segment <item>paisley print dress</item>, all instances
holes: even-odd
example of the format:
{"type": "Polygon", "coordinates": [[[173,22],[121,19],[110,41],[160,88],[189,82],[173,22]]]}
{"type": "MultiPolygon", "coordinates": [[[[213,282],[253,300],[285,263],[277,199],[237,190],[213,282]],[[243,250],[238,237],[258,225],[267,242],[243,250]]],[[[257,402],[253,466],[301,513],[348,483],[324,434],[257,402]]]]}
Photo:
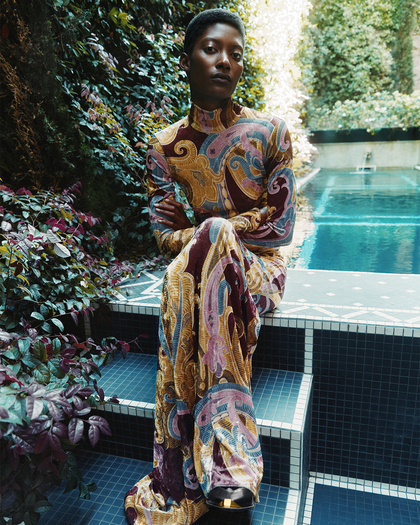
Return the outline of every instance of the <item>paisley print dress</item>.
{"type": "Polygon", "coordinates": [[[283,297],[286,269],[278,248],[291,242],[295,218],[296,189],[292,166],[292,148],[289,133],[283,120],[241,106],[230,100],[223,107],[211,112],[203,110],[193,104],[188,116],[157,134],[150,144],[147,157],[150,219],[161,250],[177,254],[165,273],[162,293],[159,335],[153,470],[127,493],[125,500],[126,517],[131,525],[156,524],[190,525],[208,510],[205,496],[216,486],[246,487],[253,492],[256,502],[263,471],[263,463],[250,387],[252,371],[251,359],[257,343],[261,314],[274,308],[283,297]],[[175,231],[159,222],[155,205],[165,198],[175,198],[176,185],[183,190],[197,224],[188,229],[175,231]]]}

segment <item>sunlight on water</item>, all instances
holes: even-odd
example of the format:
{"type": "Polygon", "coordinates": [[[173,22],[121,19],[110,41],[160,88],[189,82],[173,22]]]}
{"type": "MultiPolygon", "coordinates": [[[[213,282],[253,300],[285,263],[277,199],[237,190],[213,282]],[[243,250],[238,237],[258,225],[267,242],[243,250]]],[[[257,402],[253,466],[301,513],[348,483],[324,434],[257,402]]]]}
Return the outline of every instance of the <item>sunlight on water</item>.
{"type": "Polygon", "coordinates": [[[298,212],[293,244],[282,251],[288,260],[289,267],[296,268],[387,273],[420,274],[420,171],[401,169],[361,173],[351,173],[342,171],[322,170],[301,190],[306,204],[298,212]]]}

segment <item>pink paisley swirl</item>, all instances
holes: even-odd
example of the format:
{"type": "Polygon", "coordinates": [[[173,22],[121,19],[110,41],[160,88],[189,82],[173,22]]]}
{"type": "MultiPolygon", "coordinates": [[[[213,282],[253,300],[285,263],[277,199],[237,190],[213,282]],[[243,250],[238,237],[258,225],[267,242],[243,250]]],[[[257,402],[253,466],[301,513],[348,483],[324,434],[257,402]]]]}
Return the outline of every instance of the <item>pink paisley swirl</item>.
{"type": "Polygon", "coordinates": [[[223,337],[217,334],[212,336],[208,341],[207,350],[202,360],[206,364],[207,364],[212,372],[215,373],[216,377],[221,377],[224,369],[227,363],[223,353],[229,350],[225,344],[223,337]]]}
{"type": "MultiPolygon", "coordinates": [[[[239,137],[238,143],[246,150],[252,154],[258,156],[262,161],[262,153],[249,142],[248,137],[250,130],[250,126],[248,122],[243,124],[238,124],[235,128],[235,133],[233,134],[231,129],[228,129],[219,133],[216,140],[212,141],[210,146],[205,154],[210,158],[216,158],[227,145],[232,143],[232,137],[239,137]]],[[[268,142],[270,135],[270,130],[266,127],[255,123],[253,126],[252,131],[256,131],[265,136],[268,142]]]]}
{"type": "Polygon", "coordinates": [[[203,309],[203,317],[206,329],[210,336],[207,346],[206,352],[203,358],[203,362],[209,366],[211,370],[217,377],[221,377],[223,370],[226,365],[226,360],[222,353],[229,351],[223,338],[219,333],[220,327],[218,309],[218,290],[225,263],[232,261],[230,257],[225,257],[220,260],[212,271],[205,289],[205,294],[202,301],[203,309]]]}
{"type": "Polygon", "coordinates": [[[258,183],[247,178],[245,178],[242,182],[241,184],[243,188],[250,188],[255,191],[262,191],[262,183],[258,183]]]}
{"type": "Polygon", "coordinates": [[[234,426],[237,426],[240,431],[244,436],[249,447],[254,447],[258,440],[258,436],[255,436],[243,423],[239,416],[237,408],[244,404],[253,406],[252,401],[249,395],[240,393],[235,389],[229,390],[228,393],[226,391],[222,391],[212,394],[212,409],[213,414],[218,413],[213,408],[221,405],[227,403],[227,412],[229,420],[234,426]]]}

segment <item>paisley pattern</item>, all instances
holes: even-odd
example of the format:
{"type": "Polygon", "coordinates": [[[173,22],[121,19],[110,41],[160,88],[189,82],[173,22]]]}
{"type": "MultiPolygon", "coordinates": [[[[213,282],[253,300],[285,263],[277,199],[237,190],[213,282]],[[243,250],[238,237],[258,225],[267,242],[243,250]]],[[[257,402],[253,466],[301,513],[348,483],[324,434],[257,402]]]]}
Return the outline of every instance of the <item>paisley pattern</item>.
{"type": "Polygon", "coordinates": [[[257,502],[263,470],[263,463],[250,387],[252,368],[251,358],[257,343],[261,314],[274,308],[283,296],[286,272],[278,247],[291,241],[295,216],[295,184],[291,165],[292,159],[290,138],[283,121],[242,107],[229,101],[227,105],[213,112],[204,111],[193,105],[189,116],[157,135],[148,152],[150,218],[161,249],[177,255],[166,271],[163,281],[159,335],[153,470],[127,493],[125,503],[128,522],[132,524],[157,524],[190,525],[208,510],[205,501],[206,494],[216,486],[242,486],[252,491],[257,502]],[[194,213],[198,226],[175,232],[157,221],[155,204],[166,197],[175,198],[175,182],[181,187],[194,213]]]}

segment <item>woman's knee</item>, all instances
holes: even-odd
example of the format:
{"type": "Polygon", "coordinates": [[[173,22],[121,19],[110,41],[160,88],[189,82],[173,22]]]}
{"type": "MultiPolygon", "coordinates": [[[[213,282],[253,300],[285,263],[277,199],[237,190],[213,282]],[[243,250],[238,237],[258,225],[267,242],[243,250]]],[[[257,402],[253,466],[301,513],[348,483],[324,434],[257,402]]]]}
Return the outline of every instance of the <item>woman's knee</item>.
{"type": "Polygon", "coordinates": [[[198,234],[202,234],[207,235],[211,243],[215,244],[220,237],[220,236],[224,236],[235,235],[235,231],[230,221],[226,219],[219,217],[212,217],[204,221],[200,227],[198,234]]]}

